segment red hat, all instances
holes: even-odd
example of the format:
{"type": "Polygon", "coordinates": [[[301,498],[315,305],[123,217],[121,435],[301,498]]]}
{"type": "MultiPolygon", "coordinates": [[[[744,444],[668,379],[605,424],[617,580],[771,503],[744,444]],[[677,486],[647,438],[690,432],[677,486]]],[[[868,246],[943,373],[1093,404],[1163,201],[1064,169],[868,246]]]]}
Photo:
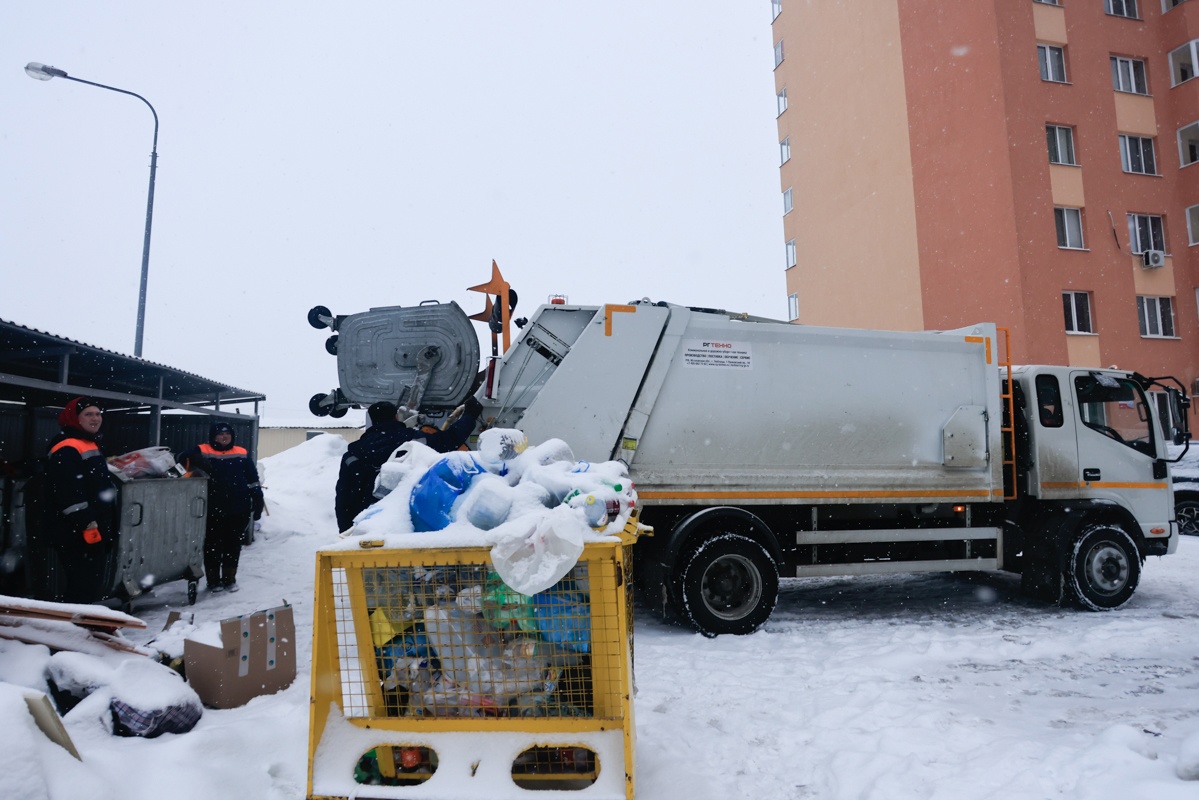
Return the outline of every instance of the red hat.
{"type": "Polygon", "coordinates": [[[68,402],[57,418],[60,426],[65,427],[79,427],[79,413],[89,407],[95,407],[102,410],[100,403],[87,397],[77,397],[68,402]]]}

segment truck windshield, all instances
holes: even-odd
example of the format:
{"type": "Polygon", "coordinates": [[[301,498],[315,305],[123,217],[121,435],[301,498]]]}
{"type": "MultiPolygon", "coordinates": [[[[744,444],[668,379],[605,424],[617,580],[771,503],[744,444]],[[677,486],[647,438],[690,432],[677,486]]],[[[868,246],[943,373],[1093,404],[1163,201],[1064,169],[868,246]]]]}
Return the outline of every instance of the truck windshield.
{"type": "Polygon", "coordinates": [[[1075,378],[1075,388],[1078,399],[1081,421],[1087,427],[1151,457],[1156,455],[1151,414],[1144,394],[1138,385],[1131,380],[1098,373],[1075,378]]]}

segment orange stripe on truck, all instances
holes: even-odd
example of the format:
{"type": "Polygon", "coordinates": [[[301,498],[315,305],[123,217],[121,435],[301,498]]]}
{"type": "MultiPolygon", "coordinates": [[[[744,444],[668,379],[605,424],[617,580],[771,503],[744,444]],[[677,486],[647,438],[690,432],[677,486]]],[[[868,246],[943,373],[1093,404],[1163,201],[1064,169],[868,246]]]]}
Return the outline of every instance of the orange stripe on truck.
{"type": "Polygon", "coordinates": [[[991,490],[931,491],[909,490],[900,491],[888,490],[844,492],[796,491],[696,492],[647,491],[638,489],[638,498],[652,500],[697,500],[709,498],[716,498],[724,500],[793,499],[839,499],[862,498],[892,498],[971,497],[988,498],[992,496],[991,490]]]}
{"type": "Polygon", "coordinates": [[[634,313],[636,309],[633,305],[617,305],[608,304],[604,306],[605,319],[604,336],[612,336],[612,314],[621,312],[634,313]]]}

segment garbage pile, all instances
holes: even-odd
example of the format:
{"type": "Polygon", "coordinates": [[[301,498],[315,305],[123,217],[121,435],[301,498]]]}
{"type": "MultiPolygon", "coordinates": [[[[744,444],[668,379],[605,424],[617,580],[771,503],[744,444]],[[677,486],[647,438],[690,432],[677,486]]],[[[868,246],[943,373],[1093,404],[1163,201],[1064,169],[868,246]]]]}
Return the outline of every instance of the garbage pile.
{"type": "MultiPolygon", "coordinates": [[[[490,545],[490,559],[468,564],[445,549],[432,549],[413,566],[361,570],[379,678],[388,716],[586,717],[594,714],[595,681],[616,679],[610,665],[592,664],[592,598],[588,562],[579,560],[587,540],[620,531],[637,501],[624,463],[576,461],[566,443],[555,439],[530,448],[520,430],[494,429],[481,434],[478,452],[456,452],[443,456],[418,443],[406,443],[381,472],[376,491],[384,497],[359,515],[346,537],[409,534],[430,548],[490,545]]],[[[408,547],[403,537],[387,543],[408,547]]]]}

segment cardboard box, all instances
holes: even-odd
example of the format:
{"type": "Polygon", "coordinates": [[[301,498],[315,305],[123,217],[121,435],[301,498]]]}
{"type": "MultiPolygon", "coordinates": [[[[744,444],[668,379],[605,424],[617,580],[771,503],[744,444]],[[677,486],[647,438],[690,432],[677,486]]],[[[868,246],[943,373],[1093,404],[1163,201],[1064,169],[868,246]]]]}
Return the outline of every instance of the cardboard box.
{"type": "Polygon", "coordinates": [[[294,616],[291,606],[286,605],[221,620],[221,643],[219,647],[188,639],[184,641],[184,666],[187,680],[206,706],[218,709],[234,708],[243,705],[256,696],[272,694],[290,686],[296,675],[294,616]]]}

